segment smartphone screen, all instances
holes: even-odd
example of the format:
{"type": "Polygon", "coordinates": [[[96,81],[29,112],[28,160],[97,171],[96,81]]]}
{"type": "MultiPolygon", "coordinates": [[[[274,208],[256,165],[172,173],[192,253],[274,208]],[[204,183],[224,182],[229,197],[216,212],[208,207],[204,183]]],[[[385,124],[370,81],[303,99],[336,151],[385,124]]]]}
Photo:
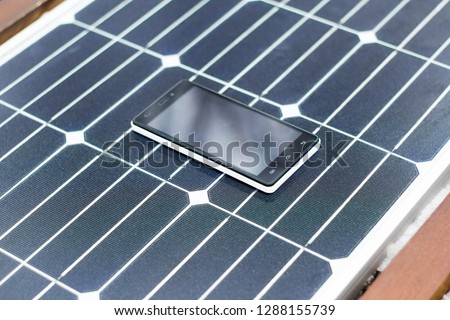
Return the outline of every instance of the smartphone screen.
{"type": "Polygon", "coordinates": [[[267,185],[272,184],[300,159],[318,139],[312,134],[237,102],[189,82],[185,81],[178,85],[151,106],[135,119],[134,124],[139,126],[202,155],[207,158],[267,185]]]}

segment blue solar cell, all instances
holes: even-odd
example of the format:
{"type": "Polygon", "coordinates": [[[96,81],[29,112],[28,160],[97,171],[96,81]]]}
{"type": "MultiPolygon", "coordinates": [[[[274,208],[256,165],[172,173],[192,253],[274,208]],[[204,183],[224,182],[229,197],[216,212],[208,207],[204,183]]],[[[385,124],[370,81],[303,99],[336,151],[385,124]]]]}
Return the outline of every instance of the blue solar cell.
{"type": "Polygon", "coordinates": [[[259,95],[265,89],[279,76],[287,69],[311,47],[325,32],[329,30],[329,26],[309,20],[292,34],[237,82],[236,85],[259,95]]]}
{"type": "Polygon", "coordinates": [[[101,296],[105,299],[142,299],[174,268],[206,237],[229,215],[219,210],[208,205],[193,206],[178,220],[131,265],[102,292],[101,296]]]}
{"type": "Polygon", "coordinates": [[[168,299],[198,299],[228,268],[257,238],[263,231],[235,218],[231,218],[181,269],[160,288],[152,298],[157,300],[168,299]]]}
{"type": "Polygon", "coordinates": [[[56,114],[90,88],[122,63],[133,55],[136,51],[129,47],[119,44],[115,44],[101,54],[55,88],[33,103],[27,110],[29,112],[45,120],[50,120],[56,114]]]}
{"type": "Polygon", "coordinates": [[[130,32],[124,38],[145,47],[150,41],[173,23],[200,2],[200,0],[185,0],[183,1],[171,1],[148,19],[135,28],[130,32]]]}
{"type": "Polygon", "coordinates": [[[377,67],[392,51],[384,47],[377,45],[366,45],[360,49],[319,88],[307,99],[303,102],[300,108],[301,113],[316,120],[323,121],[329,117],[336,108],[338,108],[353,92],[377,67]]]}
{"type": "Polygon", "coordinates": [[[77,300],[77,296],[67,291],[56,285],[54,285],[51,289],[46,292],[40,299],[41,300],[77,300]]]}
{"type": "Polygon", "coordinates": [[[0,267],[1,265],[0,272],[0,279],[4,279],[9,273],[19,265],[19,263],[2,254],[0,254],[0,267]]]}
{"type": "Polygon", "coordinates": [[[311,188],[276,225],[272,230],[281,235],[302,245],[306,244],[310,239],[334,213],[359,185],[381,160],[385,154],[378,150],[358,142],[343,156],[347,166],[342,166],[337,163],[315,184],[311,188]]]}
{"type": "Polygon", "coordinates": [[[371,30],[377,26],[395,7],[400,4],[401,0],[389,1],[369,1],[348,20],[345,24],[346,25],[357,30],[365,31],[367,30],[371,30]]]}
{"type": "Polygon", "coordinates": [[[227,89],[223,94],[228,97],[232,99],[240,102],[246,105],[249,105],[254,99],[254,97],[253,97],[241,92],[234,89],[227,89]]]}
{"type": "Polygon", "coordinates": [[[420,162],[431,161],[439,151],[450,139],[449,125],[450,121],[450,113],[449,109],[450,101],[450,94],[447,94],[443,99],[430,113],[416,129],[412,133],[400,147],[396,151],[396,153],[414,161],[420,162]]]}
{"type": "Polygon", "coordinates": [[[30,263],[50,275],[57,277],[97,241],[130,212],[154,190],[161,182],[144,173],[134,170],[110,190],[100,199],[88,209],[72,224],[60,234],[31,260],[30,263]],[[58,260],[58,264],[53,262],[58,260]]]}
{"type": "Polygon", "coordinates": [[[24,267],[23,267],[18,271],[10,278],[4,283],[0,287],[0,299],[5,300],[30,300],[42,291],[50,282],[35,273],[24,267]]]}
{"type": "MultiPolygon", "coordinates": [[[[97,290],[107,281],[148,242],[182,211],[182,209],[188,205],[188,196],[183,192],[169,185],[165,185],[154,194],[103,241],[97,246],[78,264],[62,278],[62,281],[72,287],[82,292],[89,292],[97,290]]],[[[183,236],[177,235],[178,240],[184,243],[188,241],[196,233],[192,233],[187,227],[182,232],[183,236]],[[185,236],[190,234],[190,238],[185,236]]],[[[129,283],[125,286],[133,290],[139,289],[129,283]]],[[[168,252],[173,253],[171,249],[164,249],[164,255],[168,252]]],[[[138,283],[143,286],[143,279],[141,278],[138,283]]],[[[201,221],[206,221],[203,216],[201,221]]],[[[121,291],[125,288],[121,286],[121,291]]]]}
{"type": "Polygon", "coordinates": [[[102,168],[101,162],[110,160],[105,156],[102,156],[91,165],[84,171],[30,215],[27,219],[13,229],[7,236],[0,240],[0,245],[14,254],[19,257],[25,258],[29,256],[60,229],[72,219],[115,181],[118,177],[124,173],[124,168],[102,168]],[[58,212],[57,216],[54,212],[58,212]]]}
{"type": "Polygon", "coordinates": [[[16,116],[0,127],[0,135],[2,138],[2,142],[0,145],[0,158],[2,157],[19,143],[26,139],[41,126],[41,124],[19,114],[16,115],[16,116]]]}
{"type": "Polygon", "coordinates": [[[208,192],[209,198],[211,202],[231,212],[235,210],[254,190],[253,188],[235,179],[228,176],[223,176],[208,192]]]}
{"type": "Polygon", "coordinates": [[[101,18],[110,11],[112,10],[122,2],[121,0],[111,0],[107,1],[94,1],[89,5],[75,15],[76,19],[83,22],[90,24],[94,23],[96,21],[101,18]]]}
{"type": "Polygon", "coordinates": [[[382,217],[406,189],[419,173],[414,165],[394,156],[390,156],[352,199],[309,247],[315,251],[324,255],[332,259],[340,259],[348,256],[365,236],[382,217]]]}
{"type": "Polygon", "coordinates": [[[150,47],[150,49],[165,55],[175,54],[179,52],[211,25],[225,14],[229,10],[240,1],[234,0],[228,0],[226,1],[213,1],[209,2],[176,28],[163,38],[150,47]]]}
{"type": "Polygon", "coordinates": [[[275,221],[281,213],[287,209],[298,196],[309,187],[309,186],[319,175],[326,167],[326,156],[325,148],[327,148],[327,153],[330,154],[329,150],[339,144],[339,140],[349,142],[349,138],[345,136],[327,129],[324,129],[318,132],[318,135],[321,139],[322,145],[326,147],[320,150],[303,166],[274,193],[270,194],[266,194],[261,192],[257,192],[237,213],[237,214],[261,225],[267,227],[275,221]],[[327,130],[330,134],[326,135],[327,130]]]}
{"type": "Polygon", "coordinates": [[[395,102],[389,109],[384,112],[362,137],[365,140],[387,149],[392,150],[401,139],[427,110],[444,90],[450,85],[450,71],[446,69],[432,65],[430,65],[421,75],[395,102]]]}
{"type": "Polygon", "coordinates": [[[183,63],[198,69],[200,69],[204,66],[247,29],[260,18],[269,11],[270,7],[269,5],[259,2],[250,2],[222,24],[216,29],[210,33],[192,48],[182,55],[181,59],[183,63]]]}
{"type": "Polygon", "coordinates": [[[311,298],[317,290],[328,278],[332,273],[330,266],[327,262],[317,257],[305,252],[300,256],[278,280],[263,297],[262,299],[281,300],[288,299],[303,300],[311,298]]]}
{"type": "Polygon", "coordinates": [[[437,60],[446,64],[450,66],[450,46],[449,46],[444,50],[443,50],[441,54],[437,57],[437,60]]]}
{"type": "Polygon", "coordinates": [[[31,45],[15,56],[6,63],[0,66],[0,91],[13,82],[33,67],[39,63],[72,39],[82,31],[82,29],[73,25],[64,25],[58,27],[35,43],[31,45]]]}
{"type": "Polygon", "coordinates": [[[338,22],[361,1],[359,0],[342,0],[340,1],[329,1],[322,9],[318,11],[317,15],[326,19],[336,22],[338,22]]]}
{"type": "Polygon", "coordinates": [[[47,128],[46,127],[0,163],[0,195],[2,195],[6,192],[37,166],[55,152],[60,147],[65,143],[64,135],[54,130],[47,128]]]}
{"type": "Polygon", "coordinates": [[[393,44],[400,44],[427,16],[438,4],[441,0],[431,0],[427,1],[412,1],[406,4],[404,8],[393,17],[377,34],[378,38],[393,44]]]}
{"type": "Polygon", "coordinates": [[[218,178],[221,174],[220,172],[210,167],[204,165],[194,160],[192,160],[182,168],[171,180],[175,184],[189,191],[193,191],[204,190],[218,178]]]}
{"type": "Polygon", "coordinates": [[[355,135],[359,134],[364,128],[377,114],[396,94],[408,81],[414,75],[424,62],[408,55],[398,54],[355,96],[330,122],[330,125],[355,135]]]}
{"type": "Polygon", "coordinates": [[[107,142],[112,142],[119,138],[121,134],[130,129],[130,122],[141,112],[148,106],[178,82],[183,79],[189,78],[191,74],[179,68],[171,68],[165,70],[156,76],[150,81],[104,117],[86,132],[85,136],[87,141],[101,148],[107,142]]]}
{"type": "Polygon", "coordinates": [[[28,178],[0,200],[0,206],[4,208],[8,208],[7,212],[3,212],[0,216],[0,233],[2,234],[40,203],[92,159],[97,153],[91,149],[81,145],[76,145],[65,148],[46,164],[28,178]]]}
{"type": "Polygon", "coordinates": [[[225,278],[208,296],[207,299],[235,299],[239,300],[254,299],[257,295],[281,269],[294,255],[299,249],[270,235],[266,235],[225,278]]]}
{"type": "Polygon", "coordinates": [[[406,49],[422,54],[426,56],[432,56],[437,49],[443,45],[446,40],[450,37],[450,4],[448,4],[413,38],[406,46],[406,49]]]}
{"type": "Polygon", "coordinates": [[[134,0],[103,22],[97,28],[104,30],[113,34],[117,35],[122,32],[129,27],[157,5],[162,1],[158,0],[134,0]]]}
{"type": "Polygon", "coordinates": [[[228,53],[206,70],[207,73],[226,81],[230,81],[269,47],[274,42],[299,20],[299,16],[290,12],[282,11],[278,11],[236,46],[228,52],[228,53]]]}
{"type": "Polygon", "coordinates": [[[160,61],[148,55],[141,55],[96,89],[73,106],[51,123],[67,131],[75,131],[82,130],[104,112],[152,73],[160,66],[160,61]]]}
{"type": "MultiPolygon", "coordinates": [[[[49,62],[30,75],[1,96],[2,99],[18,107],[22,107],[71,70],[79,65],[79,64],[90,56],[102,46],[110,40],[93,33],[88,34],[65,50],[49,62]]],[[[45,43],[41,44],[38,40],[36,44],[36,48],[45,46],[45,43]]]]}
{"type": "Polygon", "coordinates": [[[351,34],[341,31],[337,31],[329,38],[301,64],[293,70],[265,96],[281,104],[289,104],[297,102],[307,92],[337,63],[357,44],[358,38],[351,34]]]}
{"type": "Polygon", "coordinates": [[[9,118],[10,116],[14,114],[14,112],[13,110],[8,108],[4,106],[0,103],[0,124],[5,120],[9,118]]]}

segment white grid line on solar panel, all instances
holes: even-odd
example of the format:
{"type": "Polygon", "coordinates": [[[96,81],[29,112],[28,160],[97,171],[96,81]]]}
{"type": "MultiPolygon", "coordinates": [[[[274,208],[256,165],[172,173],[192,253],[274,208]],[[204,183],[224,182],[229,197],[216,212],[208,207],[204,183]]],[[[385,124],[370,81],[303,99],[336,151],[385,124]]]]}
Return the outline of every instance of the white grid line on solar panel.
{"type": "MultiPolygon", "coordinates": [[[[334,65],[332,69],[323,77],[305,94],[294,104],[300,105],[309,97],[337,70],[359,50],[364,44],[361,40],[356,46],[341,59],[338,63],[334,65]]],[[[373,30],[375,33],[379,30],[405,6],[410,0],[404,0],[395,7],[381,22],[377,24],[373,30]]],[[[263,92],[262,95],[266,94],[280,82],[296,67],[297,61],[292,65],[272,83],[270,87],[263,92]]],[[[418,32],[419,32],[428,21],[425,22],[425,23],[418,26],[410,34],[408,38],[404,42],[403,46],[418,32]]],[[[340,21],[344,23],[352,17],[350,16],[346,16],[340,21]]],[[[334,27],[329,31],[332,31],[331,34],[338,30],[338,27],[334,27]]],[[[430,19],[435,15],[429,15],[430,19]]],[[[439,11],[438,9],[436,13],[439,11]]]]}
{"type": "Polygon", "coordinates": [[[183,260],[166,275],[166,277],[157,284],[142,300],[148,300],[177,272],[200,250],[230,219],[230,216],[226,217],[221,223],[200,242],[183,260]]]}
{"type": "Polygon", "coordinates": [[[0,162],[2,161],[18,149],[30,139],[33,137],[45,128],[46,126],[47,125],[43,124],[40,126],[32,132],[26,137],[9,150],[2,156],[0,158],[0,162]]]}
{"type": "MultiPolygon", "coordinates": [[[[388,63],[397,55],[397,51],[393,51],[382,63],[356,88],[347,98],[344,102],[333,111],[323,123],[325,125],[329,123],[355,96],[380,72],[381,72],[388,63]]],[[[402,48],[408,44],[411,40],[427,23],[431,21],[434,16],[440,11],[445,4],[445,1],[442,1],[433,11],[422,20],[420,24],[416,26],[410,34],[402,41],[398,47],[402,48]]],[[[302,104],[318,87],[317,84],[321,84],[320,80],[311,90],[297,102],[298,105],[302,104]]],[[[446,47],[445,42],[441,47],[443,51],[446,47]]],[[[374,29],[376,30],[383,27],[379,25],[374,29]]],[[[437,54],[432,56],[437,57],[437,54]]],[[[321,128],[319,127],[316,131],[317,131],[321,128]]]]}
{"type": "MultiPolygon", "coordinates": [[[[307,243],[311,243],[314,239],[318,237],[323,230],[328,226],[345,206],[369,180],[373,175],[389,157],[389,154],[386,154],[385,156],[379,163],[359,185],[345,201],[321,227],[313,236],[307,243]]],[[[270,230],[280,221],[303,196],[303,195],[307,193],[312,186],[316,184],[325,173],[332,167],[333,162],[332,165],[327,167],[305,190],[268,228],[270,230]]],[[[381,115],[385,110],[387,110],[386,106],[390,106],[395,100],[391,100],[380,112],[360,133],[357,137],[362,136],[370,127],[381,115]]],[[[342,158],[348,150],[354,145],[357,140],[353,140],[350,144],[348,144],[345,148],[340,154],[342,158]]],[[[447,43],[444,43],[441,48],[436,51],[433,56],[436,56],[446,47],[447,43]]],[[[226,274],[223,279],[232,271],[231,267],[225,272],[226,274]]],[[[256,246],[257,243],[262,240],[263,235],[261,238],[256,240],[254,245],[252,247],[256,246]]],[[[217,282],[214,287],[207,290],[209,293],[220,283],[217,282]]],[[[245,257],[245,253],[236,261],[240,261],[245,257]]],[[[439,102],[434,102],[430,109],[436,104],[439,102]]],[[[393,99],[396,99],[395,95],[393,99]]],[[[236,263],[234,267],[238,264],[236,263]]]]}
{"type": "MultiPolygon", "coordinates": [[[[132,166],[123,174],[104,190],[92,201],[76,215],[48,239],[31,254],[24,260],[27,263],[40,252],[49,244],[59,235],[71,225],[89,209],[111,190],[120,182],[128,176],[131,172],[151,155],[160,145],[154,147],[150,152],[137,163],[133,166],[132,166]]],[[[40,204],[20,220],[10,229],[2,235],[0,236],[0,240],[6,236],[13,230],[30,216],[40,207],[63,188],[74,179],[79,175],[98,159],[101,155],[101,154],[95,157],[84,167],[73,176],[52,194],[40,204]]],[[[16,269],[6,276],[9,278],[20,269],[16,269]]],[[[162,185],[165,183],[164,181],[160,184],[162,185]]]]}
{"type": "MultiPolygon", "coordinates": [[[[32,99],[20,109],[25,110],[30,106],[51,91],[56,88],[62,83],[103,53],[110,48],[118,41],[112,40],[106,44],[96,51],[86,59],[84,60],[74,68],[67,73],[52,84],[39,94],[32,99]]],[[[118,38],[120,38],[132,31],[139,25],[145,21],[149,17],[161,9],[172,0],[165,0],[158,5],[141,18],[131,25],[121,33],[119,34],[118,38]]]]}
{"type": "MultiPolygon", "coordinates": [[[[79,293],[78,291],[63,283],[39,269],[27,263],[13,254],[9,252],[2,248],[0,248],[0,252],[15,261],[18,262],[20,267],[24,267],[38,275],[51,282],[53,282],[62,288],[73,294],[78,295],[79,293]]],[[[3,281],[0,282],[1,284],[3,281]]]]}
{"type": "MultiPolygon", "coordinates": [[[[321,17],[291,6],[288,4],[281,4],[273,0],[260,0],[264,2],[283,9],[290,12],[309,17],[310,19],[339,29],[356,35],[358,35],[362,32],[346,26],[321,17]]],[[[395,45],[379,39],[376,39],[375,43],[406,54],[417,58],[426,61],[431,60],[430,57],[425,56],[407,49],[403,48],[399,48],[395,45]]],[[[450,66],[442,62],[432,59],[431,63],[450,70],[450,66]]],[[[448,2],[448,0],[444,0],[445,4],[444,5],[448,2]]]]}

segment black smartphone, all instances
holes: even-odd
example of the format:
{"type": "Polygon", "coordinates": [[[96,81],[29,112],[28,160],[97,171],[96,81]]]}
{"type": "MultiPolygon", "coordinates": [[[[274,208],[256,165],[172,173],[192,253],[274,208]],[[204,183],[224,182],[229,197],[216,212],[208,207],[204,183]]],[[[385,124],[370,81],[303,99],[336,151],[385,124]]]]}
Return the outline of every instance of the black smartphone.
{"type": "Polygon", "coordinates": [[[182,81],[154,102],[132,121],[132,129],[136,132],[165,145],[266,193],[272,193],[276,190],[313,154],[319,149],[320,141],[318,137],[306,131],[198,85],[192,83],[188,81],[182,81]]]}

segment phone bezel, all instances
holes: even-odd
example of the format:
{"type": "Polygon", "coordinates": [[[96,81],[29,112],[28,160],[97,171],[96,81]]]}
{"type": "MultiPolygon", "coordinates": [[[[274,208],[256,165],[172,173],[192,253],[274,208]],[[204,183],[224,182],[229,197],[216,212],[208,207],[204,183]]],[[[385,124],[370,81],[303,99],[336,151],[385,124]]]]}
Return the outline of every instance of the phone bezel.
{"type": "Polygon", "coordinates": [[[163,138],[168,141],[188,150],[207,159],[211,166],[211,162],[229,169],[239,174],[249,178],[267,187],[274,186],[291,168],[295,167],[301,159],[311,151],[319,142],[319,138],[311,133],[258,110],[250,107],[240,102],[220,94],[202,86],[186,80],[183,80],[169,90],[150,105],[133,120],[132,124],[163,138]],[[248,172],[221,159],[215,157],[199,148],[196,148],[188,143],[179,140],[173,137],[146,124],[178,99],[192,87],[196,87],[205,90],[220,99],[224,99],[242,107],[246,108],[263,116],[295,129],[299,132],[299,136],[296,140],[292,142],[292,148],[286,149],[264,169],[259,175],[255,175],[248,172]],[[290,158],[287,165],[286,158],[288,155],[290,158]],[[310,138],[305,140],[306,136],[310,138]]]}

